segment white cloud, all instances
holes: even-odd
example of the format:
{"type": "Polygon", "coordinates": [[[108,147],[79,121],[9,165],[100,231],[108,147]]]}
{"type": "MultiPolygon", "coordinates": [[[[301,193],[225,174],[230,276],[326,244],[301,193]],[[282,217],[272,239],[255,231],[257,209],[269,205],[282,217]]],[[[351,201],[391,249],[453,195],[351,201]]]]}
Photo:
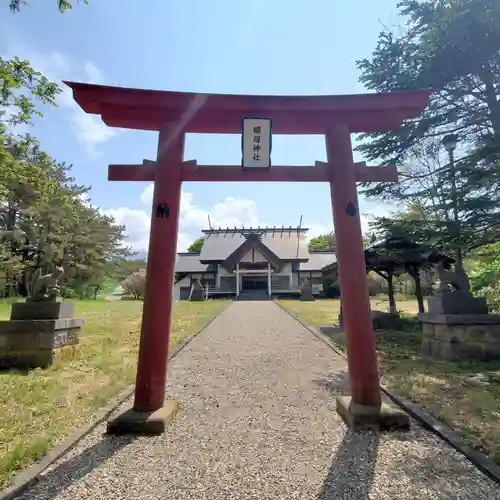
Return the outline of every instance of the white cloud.
{"type": "MultiPolygon", "coordinates": [[[[257,206],[253,200],[228,197],[212,206],[209,210],[205,210],[197,206],[194,201],[194,194],[183,190],[181,195],[180,218],[179,220],[180,230],[186,229],[199,231],[208,227],[209,216],[212,226],[229,227],[241,227],[242,225],[256,227],[260,224],[261,226],[266,225],[259,218],[257,214],[257,206]]],[[[152,205],[153,191],[153,183],[142,192],[141,201],[148,207],[152,205]]]]}
{"type": "Polygon", "coordinates": [[[384,201],[384,202],[369,200],[365,200],[363,204],[364,209],[361,214],[361,218],[362,230],[364,235],[368,235],[371,231],[369,226],[369,222],[376,217],[389,217],[393,213],[397,212],[397,206],[391,203],[384,201]]]}
{"type": "Polygon", "coordinates": [[[90,154],[95,155],[96,151],[95,148],[97,144],[108,141],[111,138],[117,134],[116,130],[105,125],[99,117],[81,112],[74,112],[71,119],[73,128],[78,141],[87,147],[90,154]]]}
{"type": "MultiPolygon", "coordinates": [[[[258,227],[264,227],[269,224],[259,218],[257,205],[253,200],[240,198],[228,197],[210,207],[208,210],[199,206],[196,202],[194,194],[183,190],[181,197],[177,251],[186,251],[189,245],[201,235],[201,230],[208,228],[209,220],[213,227],[258,227]]],[[[136,251],[147,251],[150,226],[150,215],[153,193],[153,184],[149,184],[142,193],[140,197],[145,209],[131,209],[123,207],[103,211],[108,215],[113,216],[118,223],[126,227],[127,240],[126,244],[130,246],[136,251]]],[[[310,228],[310,237],[316,236],[327,231],[322,225],[313,224],[310,228]]]]}
{"type": "Polygon", "coordinates": [[[309,240],[320,235],[329,233],[333,231],[333,223],[332,221],[332,227],[329,227],[329,228],[323,225],[319,224],[306,224],[306,225],[309,230],[307,234],[307,237],[309,240]]]}
{"type": "MultiPolygon", "coordinates": [[[[12,44],[14,50],[9,51],[16,54],[21,58],[29,60],[32,67],[50,80],[59,84],[62,91],[56,100],[58,105],[68,111],[70,116],[71,127],[77,139],[91,156],[98,155],[97,145],[107,141],[118,133],[117,129],[107,127],[98,116],[87,114],[74,102],[71,89],[60,82],[64,80],[82,80],[91,83],[102,84],[105,79],[100,70],[91,62],[79,64],[69,60],[62,54],[56,51],[49,53],[41,53],[31,48],[26,47],[21,44],[12,44]]],[[[16,127],[15,132],[20,133],[25,132],[16,127]]],[[[6,57],[12,57],[9,53],[6,57]]]]}
{"type": "Polygon", "coordinates": [[[79,198],[84,205],[91,205],[91,200],[88,192],[83,192],[76,197],[79,198]]]}
{"type": "Polygon", "coordinates": [[[131,247],[134,251],[147,251],[148,247],[150,224],[150,215],[146,211],[137,209],[131,209],[124,207],[120,207],[115,209],[103,210],[105,214],[114,218],[117,224],[122,225],[126,227],[126,245],[131,247]]]}
{"type": "MultiPolygon", "coordinates": [[[[198,206],[195,202],[193,193],[182,190],[179,222],[178,251],[185,251],[194,240],[200,236],[201,230],[207,228],[210,220],[211,226],[230,227],[250,227],[265,226],[266,224],[259,219],[256,203],[252,200],[227,197],[222,201],[217,203],[207,210],[198,206]]],[[[133,210],[122,208],[106,211],[108,215],[113,215],[118,223],[126,225],[128,238],[127,243],[136,250],[142,250],[147,249],[147,245],[150,225],[150,208],[152,204],[153,190],[153,184],[150,184],[142,193],[140,199],[145,206],[145,210],[133,210]]]]}
{"type": "Polygon", "coordinates": [[[91,62],[87,62],[84,66],[84,70],[86,74],[88,83],[97,84],[103,84],[104,82],[104,78],[102,74],[98,68],[91,62]]]}
{"type": "MultiPolygon", "coordinates": [[[[200,236],[202,229],[208,228],[209,218],[213,227],[250,227],[264,227],[268,224],[259,217],[257,205],[253,200],[240,198],[228,197],[217,203],[208,209],[202,208],[197,204],[193,193],[182,190],[181,200],[177,251],[186,251],[189,245],[200,236]]],[[[143,191],[140,198],[145,209],[132,209],[121,207],[104,211],[108,215],[113,216],[118,223],[126,227],[127,240],[126,244],[130,246],[136,251],[147,251],[150,227],[150,213],[153,195],[153,184],[149,184],[143,191]]],[[[315,224],[304,224],[309,230],[308,239],[331,232],[333,227],[333,221],[331,225],[315,224]]],[[[372,214],[383,215],[389,212],[389,208],[376,206],[371,207],[371,214],[362,214],[362,224],[364,233],[368,232],[368,221],[372,214]]]]}

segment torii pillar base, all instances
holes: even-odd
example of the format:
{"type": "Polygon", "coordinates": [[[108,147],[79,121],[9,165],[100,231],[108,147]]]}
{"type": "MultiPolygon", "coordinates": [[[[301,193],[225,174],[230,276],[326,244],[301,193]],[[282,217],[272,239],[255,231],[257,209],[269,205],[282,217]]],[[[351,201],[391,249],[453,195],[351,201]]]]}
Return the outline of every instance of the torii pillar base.
{"type": "Polygon", "coordinates": [[[380,406],[370,406],[360,405],[352,401],[350,396],[336,396],[336,408],[337,412],[347,426],[351,429],[356,431],[361,430],[376,430],[385,431],[389,430],[396,431],[410,431],[410,419],[408,414],[395,406],[382,402],[380,406]]]}
{"type": "Polygon", "coordinates": [[[114,419],[107,422],[107,433],[115,435],[124,435],[128,434],[139,435],[159,435],[164,433],[169,423],[174,419],[180,408],[178,403],[174,400],[166,400],[163,406],[156,411],[146,412],[137,411],[132,408],[124,412],[114,419]]]}

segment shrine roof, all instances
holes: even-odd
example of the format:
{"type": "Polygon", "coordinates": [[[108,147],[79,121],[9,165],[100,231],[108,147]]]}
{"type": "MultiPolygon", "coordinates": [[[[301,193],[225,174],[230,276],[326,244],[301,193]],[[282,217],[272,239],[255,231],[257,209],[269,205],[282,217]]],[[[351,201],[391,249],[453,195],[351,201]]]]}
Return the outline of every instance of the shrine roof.
{"type": "Polygon", "coordinates": [[[336,123],[347,124],[353,133],[385,131],[398,128],[404,120],[417,117],[427,106],[432,91],[421,91],[344,95],[320,95],[298,96],[212,94],[149,90],[71,82],[64,81],[72,89],[74,99],[86,113],[100,115],[108,126],[147,130],[159,130],[164,122],[180,122],[187,133],[241,133],[241,121],[244,116],[261,117],[271,117],[273,121],[273,132],[279,134],[323,134],[336,123]]]}
{"type": "Polygon", "coordinates": [[[281,260],[308,260],[308,253],[306,235],[308,229],[304,228],[266,228],[249,230],[243,229],[228,229],[217,230],[205,230],[204,244],[201,251],[200,260],[204,262],[225,260],[242,245],[250,234],[258,234],[262,243],[281,260]]]}

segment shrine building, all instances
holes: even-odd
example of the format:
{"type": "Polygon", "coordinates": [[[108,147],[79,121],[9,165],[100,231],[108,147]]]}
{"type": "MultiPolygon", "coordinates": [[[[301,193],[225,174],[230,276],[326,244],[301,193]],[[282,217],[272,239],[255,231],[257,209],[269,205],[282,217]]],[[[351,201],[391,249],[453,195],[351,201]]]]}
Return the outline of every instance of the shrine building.
{"type": "Polygon", "coordinates": [[[334,251],[309,251],[307,235],[309,229],[300,227],[280,228],[270,228],[210,229],[204,230],[204,243],[200,253],[178,253],[175,271],[174,298],[178,300],[188,300],[194,283],[200,279],[208,298],[288,298],[300,297],[300,285],[306,277],[312,285],[314,295],[323,295],[323,268],[337,261],[334,251]]]}

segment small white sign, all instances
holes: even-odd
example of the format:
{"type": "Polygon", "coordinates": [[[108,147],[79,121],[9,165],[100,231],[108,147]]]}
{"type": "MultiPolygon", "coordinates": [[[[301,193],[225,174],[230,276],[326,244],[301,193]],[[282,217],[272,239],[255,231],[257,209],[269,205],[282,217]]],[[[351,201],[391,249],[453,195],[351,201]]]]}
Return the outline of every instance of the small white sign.
{"type": "Polygon", "coordinates": [[[248,117],[243,119],[242,144],[242,166],[245,168],[269,168],[271,165],[272,119],[268,118],[256,118],[248,117]]]}

